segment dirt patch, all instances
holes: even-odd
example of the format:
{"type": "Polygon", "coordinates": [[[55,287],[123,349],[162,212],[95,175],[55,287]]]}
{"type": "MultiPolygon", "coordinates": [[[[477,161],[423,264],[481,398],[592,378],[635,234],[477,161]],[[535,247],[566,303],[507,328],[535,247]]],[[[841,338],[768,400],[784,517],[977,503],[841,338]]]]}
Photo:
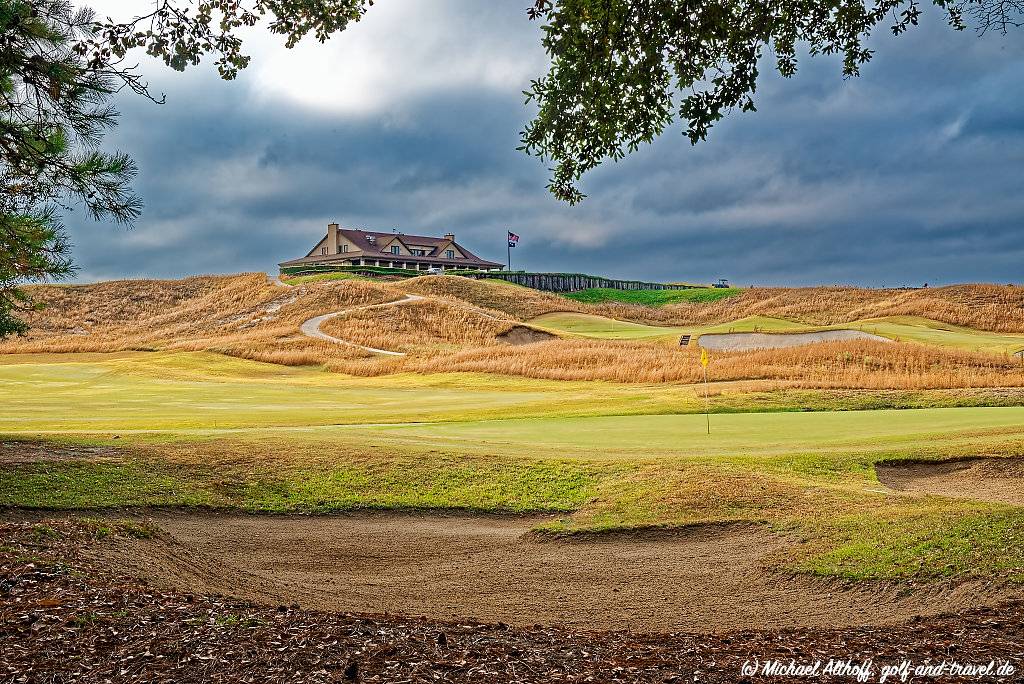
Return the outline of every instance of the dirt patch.
{"type": "Polygon", "coordinates": [[[981,584],[941,585],[908,592],[906,586],[846,585],[769,573],[763,569],[770,555],[786,552],[791,542],[757,527],[694,527],[677,536],[662,533],[653,539],[630,536],[539,543],[527,532],[544,518],[508,518],[455,515],[366,514],[325,517],[160,513],[152,519],[169,534],[164,539],[138,541],[116,552],[111,560],[164,587],[197,592],[222,593],[269,605],[297,603],[304,607],[361,613],[423,615],[437,620],[468,619],[517,625],[559,624],[578,629],[613,629],[714,632],[741,629],[887,624],[911,617],[986,605],[1024,593],[981,584]]]}
{"type": "Polygon", "coordinates": [[[886,342],[892,341],[887,338],[857,330],[831,330],[827,331],[800,333],[730,333],[701,335],[698,340],[698,346],[715,351],[747,351],[767,349],[780,349],[824,342],[856,340],[866,340],[886,342]]]}
{"type": "Polygon", "coordinates": [[[108,447],[101,447],[61,444],[42,441],[20,441],[16,440],[6,441],[0,440],[0,466],[79,460],[90,460],[119,456],[117,451],[108,447]]]}
{"type": "Polygon", "coordinates": [[[557,336],[547,332],[524,326],[514,326],[509,330],[497,336],[497,339],[502,342],[513,345],[523,345],[547,341],[556,338],[557,336]]]}
{"type": "Polygon", "coordinates": [[[880,463],[876,465],[876,473],[880,482],[891,489],[952,497],[998,502],[1024,507],[1024,458],[973,458],[953,461],[901,461],[880,463]]]}

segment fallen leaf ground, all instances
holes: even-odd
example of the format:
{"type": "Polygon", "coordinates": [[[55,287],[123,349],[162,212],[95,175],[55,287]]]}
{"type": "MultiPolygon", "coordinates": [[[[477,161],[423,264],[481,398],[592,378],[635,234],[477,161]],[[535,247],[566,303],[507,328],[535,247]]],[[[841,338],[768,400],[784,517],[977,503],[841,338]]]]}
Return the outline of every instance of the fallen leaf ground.
{"type": "MultiPolygon", "coordinates": [[[[146,536],[158,532],[132,524],[63,521],[0,524],[0,682],[144,682],[148,683],[291,682],[314,684],[333,682],[538,682],[852,682],[853,676],[792,677],[742,674],[743,663],[773,659],[804,663],[832,659],[873,660],[876,680],[881,666],[909,659],[915,664],[955,660],[964,663],[1009,663],[1016,672],[999,677],[943,677],[939,681],[1024,681],[1024,602],[889,627],[830,630],[749,631],[718,635],[648,635],[625,632],[575,632],[547,626],[519,629],[500,624],[457,624],[395,616],[367,616],[303,610],[297,606],[259,607],[229,598],[158,591],[101,563],[94,552],[113,536],[146,536]]],[[[933,678],[910,678],[905,681],[937,681],[933,678]]]]}

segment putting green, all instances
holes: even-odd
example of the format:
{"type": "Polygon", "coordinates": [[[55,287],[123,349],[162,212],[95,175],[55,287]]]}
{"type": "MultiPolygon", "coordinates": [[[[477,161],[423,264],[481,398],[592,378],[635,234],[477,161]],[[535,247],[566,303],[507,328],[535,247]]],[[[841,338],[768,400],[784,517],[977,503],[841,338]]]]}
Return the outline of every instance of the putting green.
{"type": "Polygon", "coordinates": [[[996,333],[947,324],[921,317],[891,317],[859,320],[830,326],[812,326],[782,319],[754,316],[714,325],[670,326],[655,326],[623,321],[595,315],[575,313],[550,313],[531,319],[531,324],[563,335],[604,339],[675,341],[683,333],[696,337],[703,334],[738,332],[796,333],[836,329],[854,329],[899,341],[908,341],[966,350],[1011,354],[1024,349],[1024,334],[996,333]]]}
{"type": "Polygon", "coordinates": [[[965,444],[984,445],[1024,438],[1024,407],[942,409],[719,414],[710,417],[711,431],[708,435],[705,416],[692,414],[491,420],[435,425],[387,426],[359,429],[368,439],[406,446],[418,445],[463,453],[515,456],[524,454],[565,455],[585,459],[626,459],[655,461],[662,458],[709,458],[756,457],[761,458],[808,453],[872,453],[913,450],[930,451],[939,447],[954,450],[965,444]]]}

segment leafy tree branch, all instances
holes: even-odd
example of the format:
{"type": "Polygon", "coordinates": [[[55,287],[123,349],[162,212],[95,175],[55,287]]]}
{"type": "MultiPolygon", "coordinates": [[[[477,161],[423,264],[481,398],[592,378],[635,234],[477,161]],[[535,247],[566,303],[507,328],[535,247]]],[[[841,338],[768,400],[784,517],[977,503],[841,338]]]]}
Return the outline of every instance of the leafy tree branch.
{"type": "MultiPolygon", "coordinates": [[[[543,22],[543,44],[551,60],[550,69],[523,94],[539,108],[536,115],[521,134],[522,151],[555,163],[548,190],[563,200],[573,204],[585,198],[577,186],[581,177],[607,159],[618,160],[653,140],[678,118],[692,144],[705,140],[712,126],[732,111],[755,111],[755,95],[762,55],[773,54],[775,71],[788,78],[797,72],[797,50],[804,45],[811,55],[841,55],[843,77],[856,76],[873,55],[865,42],[880,26],[898,36],[918,23],[922,10],[918,0],[558,0],[536,0],[528,15],[543,22]]],[[[981,33],[1020,25],[1024,2],[996,0],[934,1],[954,30],[964,30],[969,18],[981,33]]]]}

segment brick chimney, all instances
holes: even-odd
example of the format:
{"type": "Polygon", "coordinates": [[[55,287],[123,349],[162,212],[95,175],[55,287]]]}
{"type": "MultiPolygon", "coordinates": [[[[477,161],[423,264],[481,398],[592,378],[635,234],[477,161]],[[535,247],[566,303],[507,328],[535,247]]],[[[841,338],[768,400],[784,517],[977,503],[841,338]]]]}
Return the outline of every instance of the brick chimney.
{"type": "Polygon", "coordinates": [[[333,255],[338,253],[338,233],[339,225],[336,223],[331,223],[328,225],[327,240],[327,255],[333,255]]]}
{"type": "Polygon", "coordinates": [[[449,240],[454,242],[455,238],[455,237],[454,233],[450,232],[447,233],[443,235],[444,239],[449,240]]]}

